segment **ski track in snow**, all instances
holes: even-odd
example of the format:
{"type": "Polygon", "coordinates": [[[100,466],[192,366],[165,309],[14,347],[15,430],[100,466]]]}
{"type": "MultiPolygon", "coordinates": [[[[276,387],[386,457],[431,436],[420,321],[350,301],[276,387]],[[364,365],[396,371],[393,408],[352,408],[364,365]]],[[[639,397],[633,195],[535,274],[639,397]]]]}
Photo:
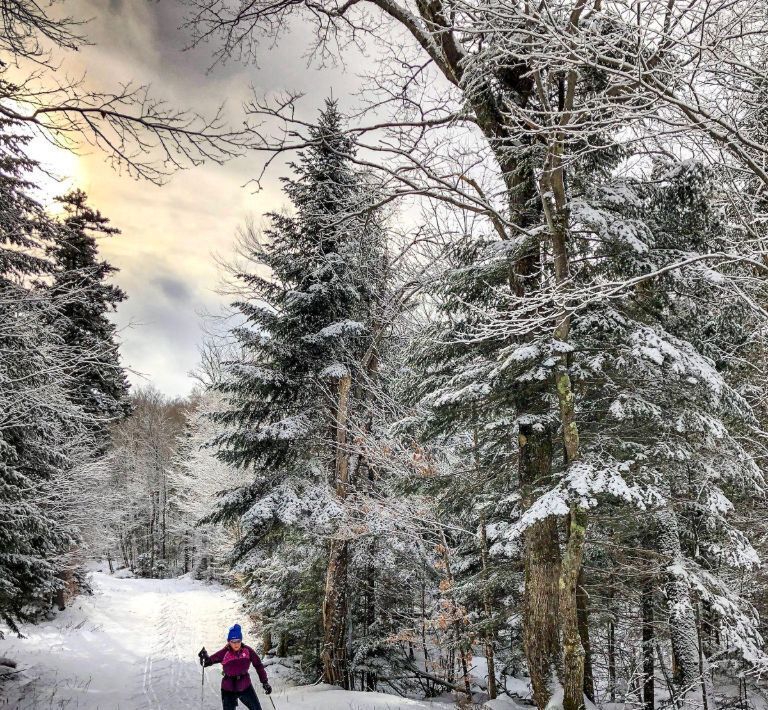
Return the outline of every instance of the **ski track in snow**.
{"type": "MultiPolygon", "coordinates": [[[[158,710],[162,708],[200,708],[201,672],[196,655],[202,645],[218,649],[229,625],[242,619],[239,597],[235,592],[214,584],[206,584],[185,578],[168,580],[119,579],[95,572],[93,578],[94,595],[80,597],[53,621],[22,628],[26,639],[17,639],[11,633],[0,644],[2,654],[17,659],[22,670],[17,681],[9,682],[0,694],[0,708],[10,707],[19,709],[60,708],[84,710],[158,710]]],[[[212,687],[206,690],[206,707],[219,707],[218,690],[212,687]]],[[[218,675],[208,670],[206,681],[218,685],[218,675]]]]}
{"type": "MultiPolygon", "coordinates": [[[[0,687],[0,709],[29,710],[155,710],[181,708],[214,710],[221,707],[219,690],[220,674],[217,666],[206,669],[204,689],[201,685],[201,672],[196,652],[204,645],[211,652],[222,647],[227,628],[236,621],[248,628],[247,620],[240,610],[241,599],[234,590],[185,578],[165,580],[120,579],[95,571],[92,580],[94,595],[79,597],[52,621],[23,627],[24,639],[18,639],[5,628],[6,638],[0,641],[0,655],[18,660],[20,672],[0,687]]],[[[268,666],[276,710],[446,710],[456,705],[409,700],[390,695],[343,691],[329,686],[289,686],[268,666]]],[[[270,701],[259,692],[263,710],[273,710],[270,701]]],[[[251,670],[258,691],[259,680],[251,670]]]]}

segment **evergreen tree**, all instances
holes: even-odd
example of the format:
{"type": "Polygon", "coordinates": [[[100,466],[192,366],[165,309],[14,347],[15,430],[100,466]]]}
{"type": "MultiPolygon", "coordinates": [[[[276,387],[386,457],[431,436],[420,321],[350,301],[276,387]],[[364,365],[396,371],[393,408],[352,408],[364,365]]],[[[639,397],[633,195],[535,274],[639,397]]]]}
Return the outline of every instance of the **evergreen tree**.
{"type": "Polygon", "coordinates": [[[118,363],[113,327],[105,317],[107,309],[123,299],[122,292],[101,282],[113,269],[97,259],[91,229],[111,231],[102,217],[85,206],[82,192],[67,196],[68,213],[63,222],[56,222],[33,197],[35,162],[27,156],[27,139],[12,122],[2,121],[0,129],[0,615],[14,630],[18,621],[31,619],[55,599],[63,609],[65,593],[81,582],[76,551],[83,524],[88,524],[85,513],[96,472],[92,463],[106,448],[106,423],[117,415],[125,389],[124,375],[118,363]]]}
{"type": "Polygon", "coordinates": [[[235,304],[245,322],[234,331],[242,350],[241,360],[231,363],[219,388],[226,396],[228,406],[216,416],[226,430],[217,438],[222,460],[252,472],[237,489],[224,496],[213,520],[242,519],[244,534],[235,551],[254,591],[267,629],[302,637],[306,649],[322,642],[325,677],[332,682],[346,683],[345,635],[349,536],[346,500],[365,470],[351,434],[365,430],[370,415],[366,409],[366,380],[375,372],[377,304],[383,289],[384,233],[373,206],[375,191],[352,165],[354,146],[342,129],[342,119],[334,102],[329,101],[311,135],[311,143],[292,167],[296,177],[285,182],[285,191],[293,206],[294,214],[272,214],[262,241],[252,236],[246,245],[255,270],[240,276],[249,296],[235,304]],[[327,559],[323,624],[315,625],[322,610],[313,608],[310,629],[288,628],[284,622],[298,589],[306,599],[322,598],[323,580],[317,576],[317,555],[327,559]],[[301,550],[288,577],[265,587],[261,571],[276,566],[288,542],[301,550]],[[317,540],[318,533],[332,536],[328,558],[317,540]]]}
{"type": "Polygon", "coordinates": [[[25,155],[27,138],[20,135],[18,127],[6,120],[0,123],[0,617],[14,630],[18,621],[29,619],[41,607],[46,605],[59,587],[57,556],[67,544],[70,533],[47,503],[46,487],[55,485],[56,474],[66,465],[73,441],[66,433],[71,424],[75,430],[79,414],[66,397],[66,373],[72,357],[50,325],[56,304],[45,291],[34,292],[29,288],[30,279],[50,272],[50,264],[42,257],[43,245],[55,227],[31,194],[34,184],[29,176],[36,164],[25,155]]]}
{"type": "MultiPolygon", "coordinates": [[[[641,559],[661,555],[661,565],[647,564],[641,575],[665,602],[658,614],[666,619],[680,688],[702,685],[702,693],[713,695],[706,658],[729,646],[749,666],[763,655],[756,614],[747,601],[733,590],[732,577],[759,563],[756,552],[732,516],[734,496],[763,496],[764,478],[744,442],[756,422],[754,412],[739,390],[744,387],[736,352],[748,353],[752,345],[744,330],[733,325],[754,320],[748,302],[730,287],[745,276],[741,266],[710,267],[705,255],[725,251],[736,242],[719,213],[712,178],[699,163],[658,163],[647,181],[593,181],[573,207],[576,221],[594,238],[583,243],[593,266],[583,277],[611,282],[624,281],[693,259],[692,265],[671,269],[614,298],[592,305],[574,323],[573,378],[580,388],[585,453],[580,479],[574,478],[565,485],[606,502],[606,498],[652,512],[641,519],[626,511],[625,544],[639,548],[641,559]],[[738,627],[738,639],[727,632],[738,627]]],[[[653,667],[653,648],[648,649],[649,668],[653,667]]]]}
{"type": "Polygon", "coordinates": [[[88,205],[86,194],[79,189],[57,199],[65,207],[65,217],[53,234],[53,243],[47,250],[55,268],[52,287],[53,294],[61,298],[72,295],[59,309],[58,327],[66,344],[86,355],[72,378],[73,388],[70,397],[92,420],[94,429],[93,434],[102,452],[107,448],[109,423],[128,412],[128,383],[119,359],[115,325],[108,316],[126,296],[120,288],[106,281],[117,269],[99,258],[96,237],[117,235],[120,231],[109,225],[109,220],[88,205]]]}
{"type": "Polygon", "coordinates": [[[31,194],[35,187],[30,175],[38,163],[27,156],[27,145],[32,137],[22,134],[19,125],[7,119],[0,119],[0,275],[1,283],[5,285],[26,277],[39,275],[50,270],[51,266],[41,255],[44,241],[50,237],[53,231],[53,225],[40,204],[31,194]]]}
{"type": "MultiPolygon", "coordinates": [[[[594,613],[615,618],[617,600],[599,601],[607,589],[619,590],[632,618],[646,619],[627,631],[645,653],[648,707],[652,707],[655,643],[670,643],[678,688],[713,694],[707,656],[725,652],[749,668],[764,657],[757,616],[747,599],[735,592],[734,578],[757,564],[759,558],[733,513],[742,497],[762,498],[764,477],[750,452],[749,438],[756,425],[755,412],[744,397],[756,373],[740,364],[758,355],[744,322],[759,330],[765,326],[749,303],[759,292],[743,298],[741,283],[752,284],[748,267],[732,263],[715,271],[706,255],[726,252],[739,242],[720,215],[711,177],[698,163],[657,164],[649,175],[630,180],[615,176],[620,156],[603,155],[574,171],[570,186],[574,260],[581,265],[572,288],[599,290],[603,284],[633,283],[610,298],[587,300],[573,315],[568,371],[577,397],[583,456],[568,470],[560,453],[561,433],[553,422],[553,371],[558,345],[547,333],[547,304],[541,299],[538,314],[521,313],[509,275],[508,247],[494,239],[467,239],[440,287],[440,304],[427,342],[417,351],[415,391],[424,409],[421,434],[439,447],[451,447],[463,458],[440,497],[452,520],[491,521],[491,567],[500,570],[519,555],[521,532],[530,551],[531,539],[549,540],[549,554],[536,555],[537,569],[526,569],[526,586],[563,553],[556,526],[551,535],[539,536],[535,528],[556,523],[574,501],[594,513],[589,564],[594,581],[581,572],[580,634],[585,653],[585,694],[593,693],[588,598],[594,613]],[[554,445],[547,454],[552,473],[533,489],[524,479],[524,467],[505,428],[515,423],[522,441],[536,428],[552,431],[554,445]],[[538,403],[540,415],[515,418],[517,397],[538,403]],[[527,324],[540,328],[522,343],[516,335],[527,324]]],[[[556,607],[525,635],[529,672],[546,686],[552,679],[534,661],[558,658],[556,637],[542,620],[557,615],[556,607]]],[[[458,596],[472,603],[461,587],[480,570],[481,560],[472,543],[456,538],[455,554],[465,558],[456,577],[458,596]]]]}

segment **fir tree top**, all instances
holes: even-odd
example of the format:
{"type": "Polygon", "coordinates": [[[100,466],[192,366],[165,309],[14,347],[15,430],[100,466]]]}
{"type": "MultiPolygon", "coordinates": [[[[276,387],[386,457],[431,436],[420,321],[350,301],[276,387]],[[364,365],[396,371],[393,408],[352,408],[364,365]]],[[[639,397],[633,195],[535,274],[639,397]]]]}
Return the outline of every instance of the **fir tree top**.
{"type": "Polygon", "coordinates": [[[49,263],[39,255],[43,243],[52,233],[52,222],[39,202],[32,197],[31,193],[36,187],[30,176],[38,164],[26,154],[26,147],[31,137],[20,133],[21,127],[15,122],[0,118],[0,281],[20,278],[45,272],[50,268],[49,263]]]}

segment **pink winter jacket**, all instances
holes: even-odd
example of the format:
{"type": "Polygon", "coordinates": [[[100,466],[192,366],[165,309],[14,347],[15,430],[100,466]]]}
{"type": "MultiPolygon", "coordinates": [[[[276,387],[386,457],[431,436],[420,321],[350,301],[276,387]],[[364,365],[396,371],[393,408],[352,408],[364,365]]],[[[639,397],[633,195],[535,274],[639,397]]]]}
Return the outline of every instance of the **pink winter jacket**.
{"type": "Polygon", "coordinates": [[[222,663],[223,669],[222,690],[239,693],[244,691],[252,684],[248,672],[251,662],[256,670],[262,684],[268,682],[267,673],[259,657],[253,649],[243,644],[238,652],[233,651],[229,645],[209,656],[205,662],[205,666],[222,663]]]}

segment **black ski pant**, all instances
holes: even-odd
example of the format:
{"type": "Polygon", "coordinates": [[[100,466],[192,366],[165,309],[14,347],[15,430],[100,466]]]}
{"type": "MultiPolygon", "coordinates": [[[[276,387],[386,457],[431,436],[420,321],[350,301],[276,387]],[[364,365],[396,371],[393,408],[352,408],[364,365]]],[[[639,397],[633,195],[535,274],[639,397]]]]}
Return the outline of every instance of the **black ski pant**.
{"type": "Polygon", "coordinates": [[[239,700],[250,710],[262,710],[261,706],[252,685],[242,692],[232,692],[221,689],[222,701],[222,706],[223,710],[236,710],[239,700]]]}

